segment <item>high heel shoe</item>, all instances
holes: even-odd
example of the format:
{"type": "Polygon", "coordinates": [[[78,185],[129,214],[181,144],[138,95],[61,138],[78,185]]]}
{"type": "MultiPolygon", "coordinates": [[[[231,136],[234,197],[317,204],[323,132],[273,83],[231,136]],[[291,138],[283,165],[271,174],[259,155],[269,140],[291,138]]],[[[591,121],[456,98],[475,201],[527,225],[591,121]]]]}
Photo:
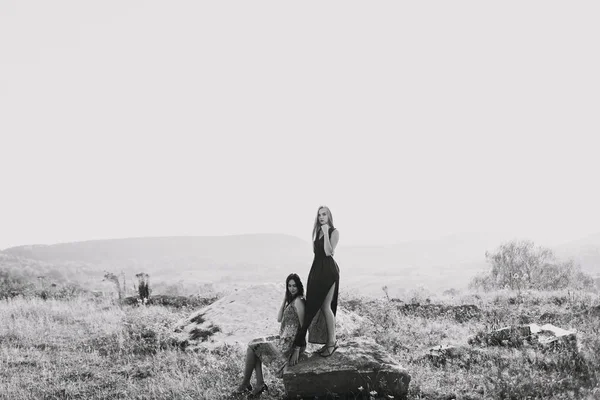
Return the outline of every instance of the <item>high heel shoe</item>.
{"type": "Polygon", "coordinates": [[[319,349],[313,352],[313,354],[320,354],[322,353],[329,347],[337,346],[337,340],[336,340],[333,346],[327,346],[327,344],[326,344],[319,349]]]}
{"type": "Polygon", "coordinates": [[[324,351],[327,347],[327,345],[325,345],[323,346],[317,350],[316,350],[311,354],[319,354],[324,351]]]}
{"type": "Polygon", "coordinates": [[[258,398],[264,391],[268,391],[268,387],[267,385],[263,383],[261,387],[251,392],[247,397],[248,398],[258,398]]]}
{"type": "Polygon", "coordinates": [[[337,344],[337,340],[332,346],[326,346],[324,350],[318,353],[322,357],[329,357],[333,355],[338,348],[337,344]],[[329,350],[330,348],[332,348],[334,349],[329,352],[329,350]],[[328,354],[325,354],[325,352],[328,352],[328,354]]]}
{"type": "Polygon", "coordinates": [[[240,395],[246,393],[253,391],[251,390],[253,389],[251,384],[248,384],[248,385],[242,388],[239,388],[232,392],[233,395],[240,395]]]}

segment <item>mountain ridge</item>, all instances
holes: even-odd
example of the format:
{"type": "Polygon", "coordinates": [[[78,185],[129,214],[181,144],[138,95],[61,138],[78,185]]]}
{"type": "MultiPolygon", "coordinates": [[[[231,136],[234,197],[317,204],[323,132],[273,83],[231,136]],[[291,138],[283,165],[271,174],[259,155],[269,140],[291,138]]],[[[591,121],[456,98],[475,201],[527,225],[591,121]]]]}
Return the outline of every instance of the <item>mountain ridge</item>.
{"type": "MultiPolygon", "coordinates": [[[[212,282],[220,284],[277,282],[293,271],[303,277],[308,275],[313,256],[311,243],[293,235],[273,233],[208,236],[167,236],[102,239],[44,245],[21,245],[2,250],[0,254],[10,255],[25,260],[37,260],[44,264],[23,261],[30,269],[43,264],[45,271],[54,268],[69,279],[72,270],[83,271],[96,279],[102,271],[123,271],[131,276],[143,270],[154,277],[154,282],[165,284],[179,282],[208,284],[212,282]]],[[[420,286],[436,289],[465,287],[473,276],[488,269],[485,257],[485,251],[493,251],[505,241],[493,235],[468,233],[450,235],[438,239],[424,240],[377,246],[340,245],[336,250],[335,258],[340,268],[342,281],[346,288],[373,294],[381,292],[381,286],[395,286],[399,291],[420,286]]],[[[569,255],[581,263],[584,271],[593,273],[596,258],[600,259],[600,233],[597,246],[594,237],[588,239],[580,255],[572,245],[569,252],[561,251],[559,256],[569,255]]],[[[4,264],[0,256],[0,268],[4,264]]]]}

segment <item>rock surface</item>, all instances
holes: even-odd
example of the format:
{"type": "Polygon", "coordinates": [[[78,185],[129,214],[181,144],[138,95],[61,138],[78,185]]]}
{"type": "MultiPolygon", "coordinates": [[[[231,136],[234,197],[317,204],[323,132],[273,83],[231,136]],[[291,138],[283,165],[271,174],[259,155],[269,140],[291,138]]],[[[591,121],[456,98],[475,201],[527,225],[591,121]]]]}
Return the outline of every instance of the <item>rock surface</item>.
{"type": "Polygon", "coordinates": [[[357,395],[375,390],[379,395],[391,395],[395,398],[405,398],[411,378],[407,371],[395,360],[386,353],[384,349],[370,338],[361,337],[338,343],[339,347],[332,356],[325,358],[317,354],[311,355],[293,367],[286,367],[283,375],[284,385],[288,398],[311,398],[329,395],[335,393],[341,395],[357,395]]]}
{"type": "Polygon", "coordinates": [[[502,346],[519,347],[525,343],[536,345],[540,347],[545,348],[560,346],[564,346],[575,349],[577,348],[577,340],[575,331],[566,330],[555,326],[551,324],[540,325],[533,323],[528,325],[512,326],[506,327],[490,332],[482,332],[468,339],[468,343],[472,345],[502,346]]]}
{"type": "MultiPolygon", "coordinates": [[[[238,289],[226,295],[213,303],[194,312],[190,316],[179,321],[175,327],[175,338],[180,342],[188,342],[191,348],[198,346],[209,347],[214,347],[224,344],[245,346],[248,342],[255,338],[278,334],[280,325],[277,321],[277,314],[285,293],[284,284],[267,283],[238,289]]],[[[338,337],[344,337],[355,336],[364,319],[357,314],[338,307],[336,322],[336,329],[338,337]]],[[[312,350],[321,346],[311,345],[308,350],[312,350]]]]}
{"type": "Polygon", "coordinates": [[[538,343],[545,347],[550,347],[554,348],[562,346],[573,349],[577,349],[577,341],[576,332],[563,329],[549,324],[545,324],[540,327],[537,336],[538,343]]]}

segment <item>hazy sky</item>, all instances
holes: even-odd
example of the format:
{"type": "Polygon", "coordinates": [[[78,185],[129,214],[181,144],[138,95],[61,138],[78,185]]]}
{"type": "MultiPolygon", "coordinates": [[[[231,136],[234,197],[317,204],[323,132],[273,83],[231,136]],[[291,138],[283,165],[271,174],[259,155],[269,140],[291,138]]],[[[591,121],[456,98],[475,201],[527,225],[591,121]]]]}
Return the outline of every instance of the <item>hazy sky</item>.
{"type": "Polygon", "coordinates": [[[308,240],[318,205],[330,205],[343,244],[376,244],[439,236],[460,232],[497,232],[549,242],[567,241],[600,231],[600,148],[596,139],[600,131],[600,3],[553,1],[304,2],[90,1],[1,0],[0,5],[0,248],[24,244],[138,236],[211,235],[269,232],[288,233],[308,240]]]}

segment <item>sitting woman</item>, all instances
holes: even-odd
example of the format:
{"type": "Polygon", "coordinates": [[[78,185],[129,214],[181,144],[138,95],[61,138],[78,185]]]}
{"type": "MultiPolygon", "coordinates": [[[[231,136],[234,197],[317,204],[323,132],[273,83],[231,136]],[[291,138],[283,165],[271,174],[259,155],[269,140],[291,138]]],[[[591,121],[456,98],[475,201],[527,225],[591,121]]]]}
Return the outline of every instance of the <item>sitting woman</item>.
{"type": "Polygon", "coordinates": [[[284,368],[292,353],[294,338],[304,317],[305,302],[304,297],[304,288],[298,274],[290,274],[286,279],[286,288],[285,295],[278,313],[277,321],[281,323],[279,335],[255,339],[250,342],[247,349],[243,381],[233,394],[249,393],[250,398],[259,396],[264,391],[268,389],[263,379],[262,364],[266,364],[272,369],[276,376],[281,377],[284,368]],[[250,381],[253,370],[256,376],[256,387],[252,388],[250,381]]]}

